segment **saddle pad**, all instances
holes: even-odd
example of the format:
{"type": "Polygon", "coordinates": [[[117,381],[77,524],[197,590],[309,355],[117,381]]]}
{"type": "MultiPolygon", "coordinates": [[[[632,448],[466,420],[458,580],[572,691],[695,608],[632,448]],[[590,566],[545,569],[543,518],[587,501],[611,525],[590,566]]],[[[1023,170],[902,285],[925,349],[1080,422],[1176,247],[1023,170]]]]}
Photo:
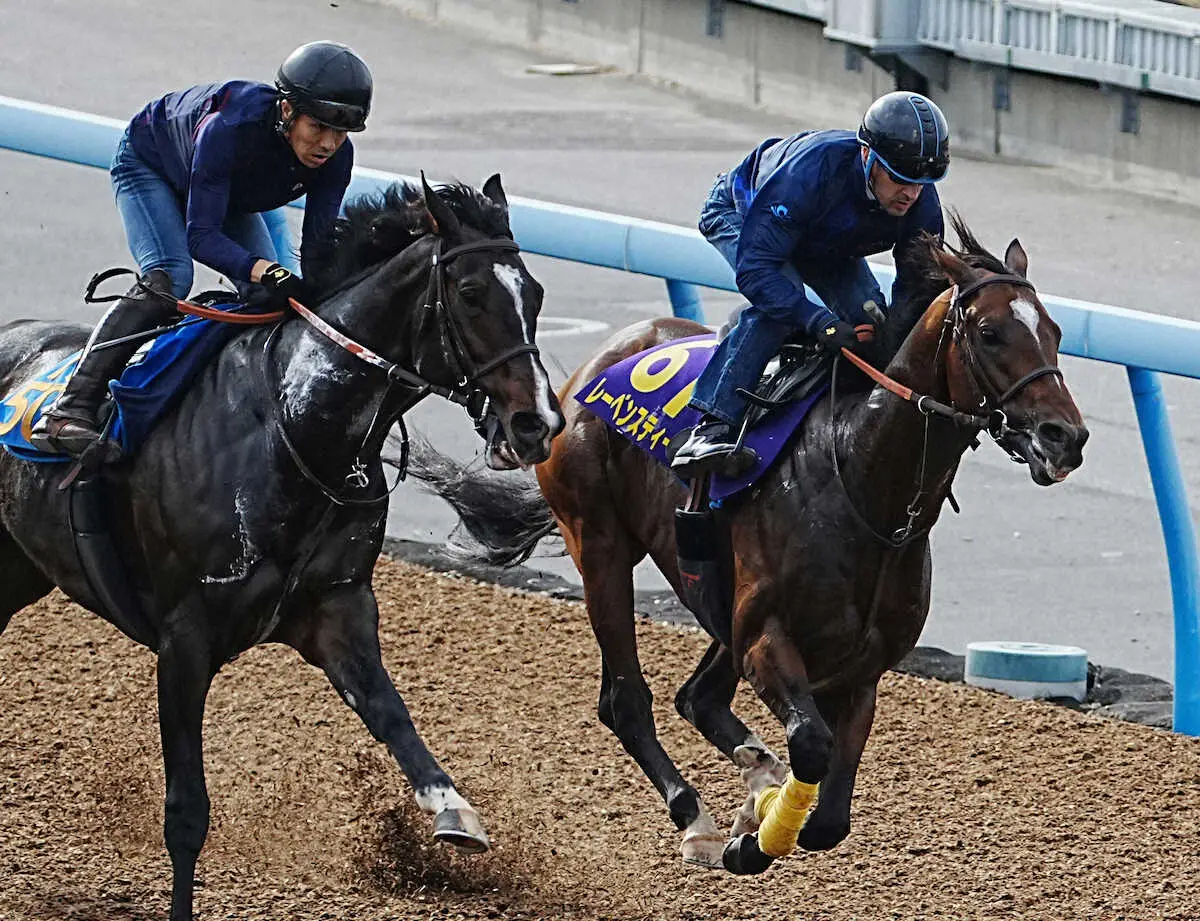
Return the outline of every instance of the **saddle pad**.
{"type": "MultiPolygon", "coordinates": [[[[592,413],[665,466],[669,466],[668,448],[672,440],[699,421],[701,412],[688,405],[700,374],[711,358],[718,342],[714,334],[705,334],[672,341],[631,356],[606,369],[576,392],[575,399],[592,413]]],[[[810,409],[828,388],[820,387],[805,398],[772,413],[748,433],[745,443],[757,453],[758,461],[748,473],[736,479],[713,477],[709,495],[715,501],[734,495],[753,483],[770,467],[810,409]]]]}
{"type": "MultiPolygon", "coordinates": [[[[108,382],[116,413],[109,435],[121,445],[126,456],[133,454],[144,441],[154,424],[199,372],[238,329],[231,324],[196,318],[187,318],[155,339],[149,347],[138,351],[119,379],[108,382]]],[[[52,405],[78,363],[82,352],[77,352],[64,358],[48,370],[38,373],[19,385],[0,402],[0,442],[8,452],[25,459],[43,462],[63,462],[71,459],[64,455],[40,451],[29,442],[31,429],[46,408],[52,405]]]]}

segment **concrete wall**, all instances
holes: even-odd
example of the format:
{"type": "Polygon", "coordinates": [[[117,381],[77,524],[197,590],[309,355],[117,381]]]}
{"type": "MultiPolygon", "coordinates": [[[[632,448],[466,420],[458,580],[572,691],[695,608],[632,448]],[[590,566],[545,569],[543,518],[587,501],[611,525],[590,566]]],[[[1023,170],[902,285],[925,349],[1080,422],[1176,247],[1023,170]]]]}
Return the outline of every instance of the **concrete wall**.
{"type": "MultiPolygon", "coordinates": [[[[422,17],[477,31],[499,40],[562,55],[568,60],[609,64],[625,71],[673,82],[713,98],[766,108],[814,127],[854,125],[870,101],[893,88],[892,76],[863,56],[859,71],[846,68],[846,46],[823,38],[823,23],[732,1],[726,4],[721,37],[706,35],[709,0],[376,0],[422,17]]],[[[1009,73],[1011,108],[1005,112],[992,109],[995,67],[951,58],[946,87],[936,86],[932,93],[950,119],[956,149],[1050,164],[1070,164],[1090,175],[1200,203],[1200,184],[1185,181],[1200,176],[1200,105],[1162,97],[1140,96],[1140,132],[1121,133],[1122,94],[1088,83],[1023,71],[1009,73]]]]}

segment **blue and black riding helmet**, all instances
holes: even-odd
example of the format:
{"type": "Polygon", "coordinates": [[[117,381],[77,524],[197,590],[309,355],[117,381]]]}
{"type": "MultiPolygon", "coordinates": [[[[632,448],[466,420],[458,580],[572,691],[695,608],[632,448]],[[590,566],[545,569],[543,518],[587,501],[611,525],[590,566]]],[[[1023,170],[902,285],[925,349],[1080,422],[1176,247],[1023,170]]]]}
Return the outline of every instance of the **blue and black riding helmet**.
{"type": "Polygon", "coordinates": [[[326,126],[350,132],[363,131],[370,110],[373,88],[372,76],[364,61],[346,45],[331,41],[316,41],[301,46],[291,53],[279,68],[275,84],[283,98],[289,101],[297,112],[307,115],[326,126]]]}
{"type": "Polygon", "coordinates": [[[877,162],[898,182],[909,184],[932,184],[944,178],[948,170],[950,159],[950,143],[947,122],[939,107],[925,96],[914,92],[898,91],[883,95],[871,105],[865,114],[857,135],[858,139],[869,151],[864,170],[869,178],[872,164],[877,162]]]}

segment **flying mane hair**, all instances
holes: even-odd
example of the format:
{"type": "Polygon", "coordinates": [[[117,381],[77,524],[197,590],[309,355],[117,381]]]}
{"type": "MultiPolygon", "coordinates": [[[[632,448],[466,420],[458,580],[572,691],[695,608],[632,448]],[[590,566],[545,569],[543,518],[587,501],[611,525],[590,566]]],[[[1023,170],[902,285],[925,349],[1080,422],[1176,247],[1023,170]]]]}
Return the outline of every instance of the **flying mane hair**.
{"type": "MultiPolygon", "coordinates": [[[[331,238],[317,255],[311,282],[318,292],[328,292],[358,272],[392,257],[430,231],[430,217],[420,188],[407,182],[397,182],[381,191],[358,196],[345,205],[344,214],[337,219],[331,238]]],[[[492,237],[512,237],[506,210],[469,185],[455,183],[435,187],[435,193],[441,202],[451,210],[461,223],[492,237]]]]}
{"type": "Polygon", "coordinates": [[[948,208],[949,222],[959,242],[959,248],[951,247],[932,234],[922,233],[897,255],[897,269],[904,273],[910,284],[902,303],[893,308],[880,340],[878,358],[884,364],[891,360],[899,350],[904,340],[931,303],[952,284],[934,257],[934,252],[946,248],[972,267],[1005,275],[1011,271],[1002,261],[985,249],[971,231],[957,211],[948,208]]]}

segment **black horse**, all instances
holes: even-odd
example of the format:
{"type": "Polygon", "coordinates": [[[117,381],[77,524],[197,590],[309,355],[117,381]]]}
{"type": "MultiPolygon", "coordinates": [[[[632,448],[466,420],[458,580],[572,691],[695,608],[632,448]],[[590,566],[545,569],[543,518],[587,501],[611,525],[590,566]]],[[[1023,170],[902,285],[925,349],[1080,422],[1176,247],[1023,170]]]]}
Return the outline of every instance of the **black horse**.
{"type": "MultiPolygon", "coordinates": [[[[381,661],[372,573],[384,536],[388,496],[379,451],[390,427],[404,410],[430,391],[470,406],[489,433],[489,459],[499,467],[543,461],[564,421],[533,341],[543,291],[523,265],[509,228],[506,198],[497,175],[478,192],[465,186],[418,189],[404,184],[349,205],[317,279],[319,308],[309,321],[299,317],[239,333],[205,369],[132,460],[104,472],[111,535],[125,569],[134,605],[119,611],[92,585],[77,556],[68,491],[59,490],[69,465],[30,463],[0,451],[0,631],[15,613],[57,587],[158,654],[158,704],[166,775],[165,840],[173,865],[172,920],[192,919],[194,868],[208,830],[209,805],[202,760],[202,721],[209,684],[222,665],[259,642],[284,642],[321,669],[376,739],[387,745],[410,781],[421,809],[433,816],[434,837],[474,852],[489,846],[478,816],[425,746],[381,661]]],[[[84,345],[87,329],[19,320],[0,328],[0,392],[6,392],[84,345]]]]}

